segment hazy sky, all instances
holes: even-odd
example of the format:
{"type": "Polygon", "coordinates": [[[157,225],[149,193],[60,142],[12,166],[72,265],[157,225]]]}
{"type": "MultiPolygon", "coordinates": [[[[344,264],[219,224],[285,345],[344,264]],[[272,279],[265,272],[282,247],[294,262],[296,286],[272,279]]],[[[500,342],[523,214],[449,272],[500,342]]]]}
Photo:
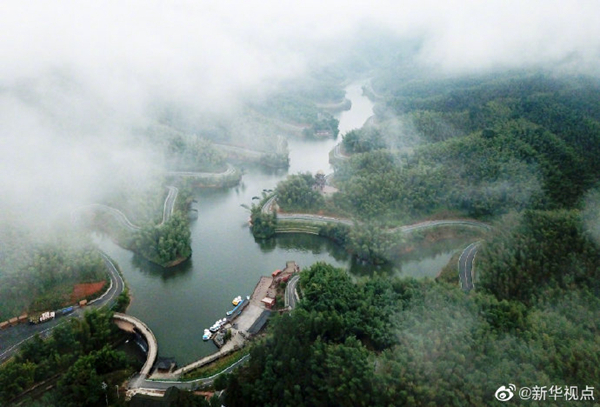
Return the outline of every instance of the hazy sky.
{"type": "Polygon", "coordinates": [[[377,27],[404,37],[424,39],[419,59],[424,64],[443,71],[453,72],[538,65],[595,74],[600,57],[600,2],[571,0],[485,1],[283,1],[13,1],[0,2],[0,52],[3,58],[0,67],[0,205],[24,209],[31,213],[64,205],[64,197],[79,203],[91,198],[106,184],[103,175],[116,166],[144,174],[151,165],[129,136],[132,127],[145,124],[149,104],[165,101],[178,101],[202,110],[218,111],[236,102],[238,96],[277,80],[300,75],[316,60],[327,63],[347,51],[358,28],[377,27]]]}

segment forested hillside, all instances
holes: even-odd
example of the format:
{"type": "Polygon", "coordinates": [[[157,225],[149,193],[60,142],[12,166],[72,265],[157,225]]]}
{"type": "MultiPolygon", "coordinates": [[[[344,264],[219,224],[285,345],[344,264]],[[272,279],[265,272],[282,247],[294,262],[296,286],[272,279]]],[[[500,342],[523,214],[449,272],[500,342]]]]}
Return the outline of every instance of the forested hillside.
{"type": "MultiPolygon", "coordinates": [[[[477,252],[475,290],[464,292],[453,285],[425,280],[374,278],[353,283],[345,272],[324,264],[315,264],[301,279],[303,299],[292,313],[275,319],[266,338],[253,351],[248,367],[230,377],[227,395],[229,406],[488,406],[498,402],[493,396],[499,387],[513,382],[517,387],[554,386],[563,394],[566,388],[598,385],[600,339],[600,215],[597,189],[600,178],[600,86],[596,80],[581,78],[560,78],[528,73],[488,77],[418,81],[396,84],[376,77],[373,84],[380,97],[376,118],[365,127],[346,134],[342,148],[351,158],[335,161],[335,185],[341,189],[326,206],[360,220],[390,225],[438,216],[471,217],[485,220],[494,225],[477,252]]],[[[279,185],[284,194],[283,207],[315,210],[315,200],[306,202],[289,192],[305,189],[299,176],[279,185]]]]}
{"type": "Polygon", "coordinates": [[[550,298],[543,297],[529,308],[516,299],[500,299],[484,289],[467,295],[455,287],[429,281],[372,279],[355,285],[344,271],[324,264],[316,264],[302,276],[304,299],[293,313],[273,320],[268,337],[253,349],[248,367],[229,378],[227,396],[228,406],[450,406],[494,406],[494,392],[504,383],[514,383],[520,386],[573,386],[594,383],[600,375],[598,353],[599,341],[600,302],[597,295],[587,289],[563,291],[550,298]]]}
{"type": "MultiPolygon", "coordinates": [[[[108,311],[88,311],[82,319],[71,319],[54,329],[51,337],[44,341],[38,334],[23,345],[19,354],[14,358],[0,367],[0,402],[6,403],[33,385],[52,378],[62,373],[56,385],[54,390],[45,394],[38,405],[53,406],[94,406],[103,405],[106,395],[101,383],[108,382],[112,390],[136,370],[132,367],[137,364],[122,351],[115,350],[112,346],[125,336],[112,321],[113,312],[108,311]]],[[[111,405],[117,402],[111,391],[111,405]]]]}
{"type": "Polygon", "coordinates": [[[600,162],[597,158],[600,151],[600,86],[597,81],[578,78],[558,79],[541,75],[523,75],[455,81],[411,82],[394,90],[378,108],[379,114],[370,126],[350,133],[344,139],[344,149],[350,153],[358,153],[350,159],[336,164],[336,174],[342,191],[336,198],[339,206],[354,212],[357,217],[385,219],[428,216],[437,211],[449,209],[468,216],[486,218],[525,208],[548,209],[577,207],[587,190],[597,184],[600,168],[600,162]]]}
{"type": "Polygon", "coordinates": [[[50,241],[45,239],[35,240],[33,235],[5,223],[0,236],[0,301],[0,321],[15,317],[27,312],[45,311],[72,304],[71,296],[74,284],[101,281],[108,279],[104,263],[98,252],[93,246],[89,238],[80,234],[64,231],[61,237],[50,241]]]}

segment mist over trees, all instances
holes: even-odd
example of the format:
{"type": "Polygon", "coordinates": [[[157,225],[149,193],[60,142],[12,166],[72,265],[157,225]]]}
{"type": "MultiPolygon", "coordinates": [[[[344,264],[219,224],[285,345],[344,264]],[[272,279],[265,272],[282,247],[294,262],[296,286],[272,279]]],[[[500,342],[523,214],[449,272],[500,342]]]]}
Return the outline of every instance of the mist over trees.
{"type": "MultiPolygon", "coordinates": [[[[291,315],[275,319],[266,338],[254,349],[248,366],[229,378],[227,400],[231,406],[260,405],[368,405],[373,406],[490,405],[501,383],[515,383],[519,386],[591,383],[599,376],[597,322],[600,313],[598,211],[597,185],[600,179],[595,150],[600,145],[599,114],[600,87],[596,79],[550,76],[520,72],[504,76],[418,81],[397,85],[387,76],[388,86],[379,85],[378,115],[367,126],[344,135],[344,150],[352,157],[335,162],[335,185],[340,188],[331,201],[340,211],[361,220],[378,220],[390,226],[442,213],[488,220],[494,225],[477,254],[475,290],[467,294],[447,283],[422,280],[377,278],[352,283],[344,272],[323,264],[314,265],[301,279],[303,299],[291,315]],[[375,339],[382,326],[388,337],[375,339]],[[361,309],[361,318],[354,315],[355,306],[361,309]],[[373,301],[372,306],[362,307],[363,301],[373,301]]],[[[328,226],[323,233],[345,244],[359,230],[328,226]]],[[[360,250],[361,242],[355,235],[355,249],[360,250]]]]}
{"type": "MultiPolygon", "coordinates": [[[[594,2],[579,0],[565,4],[536,0],[526,5],[502,2],[333,2],[271,3],[257,1],[204,3],[185,0],[176,4],[109,1],[100,5],[8,2],[0,13],[2,61],[0,77],[0,319],[60,306],[74,283],[105,280],[104,262],[87,237],[54,239],[81,206],[100,203],[116,208],[141,229],[130,230],[109,214],[92,214],[91,223],[130,249],[161,265],[172,265],[191,256],[190,229],[182,207],[162,225],[167,171],[224,172],[231,162],[287,168],[290,160],[280,138],[333,138],[339,133],[337,113],[349,107],[342,90],[351,81],[371,77],[363,91],[377,104],[367,126],[345,133],[341,149],[351,157],[334,162],[336,194],[326,200],[315,188],[311,174],[294,175],[276,187],[282,209],[325,213],[354,219],[356,226],[312,225],[311,232],[332,238],[361,260],[380,263],[403,236],[386,232],[393,227],[426,219],[475,217],[493,225],[477,253],[476,289],[468,294],[444,282],[380,277],[355,281],[344,271],[319,263],[304,271],[299,290],[304,298],[292,313],[276,317],[251,354],[248,365],[226,379],[226,405],[271,406],[386,406],[489,405],[498,386],[516,382],[520,386],[592,386],[600,375],[599,342],[600,149],[599,8],[594,2]]],[[[92,314],[56,329],[53,338],[36,338],[13,360],[0,366],[0,398],[3,404],[56,370],[63,374],[52,402],[58,405],[103,405],[100,382],[126,366],[122,355],[105,345],[115,339],[109,314],[92,314]]],[[[252,206],[253,231],[258,239],[272,237],[278,226],[277,215],[252,206]]],[[[239,183],[240,169],[227,180],[207,182],[216,187],[239,183]]],[[[187,393],[178,397],[180,404],[203,404],[187,393]]]]}
{"type": "Polygon", "coordinates": [[[599,170],[596,150],[600,144],[599,106],[591,93],[600,94],[600,84],[591,79],[567,78],[553,78],[535,74],[522,73],[504,76],[472,79],[409,83],[389,94],[383,106],[387,112],[381,116],[381,121],[346,135],[343,142],[347,151],[360,153],[348,160],[336,163],[336,175],[342,192],[335,197],[341,207],[365,218],[381,217],[385,219],[427,216],[440,210],[450,209],[471,217],[488,218],[515,210],[531,209],[575,208],[588,190],[597,183],[599,170]],[[402,126],[398,132],[382,132],[391,116],[397,121],[410,124],[402,126]]]}
{"type": "Polygon", "coordinates": [[[71,296],[74,284],[103,281],[107,279],[104,262],[99,253],[90,240],[80,232],[68,231],[54,241],[38,241],[33,237],[14,229],[9,225],[2,229],[0,279],[0,320],[4,321],[28,312],[33,313],[55,309],[72,304],[71,296]]]}

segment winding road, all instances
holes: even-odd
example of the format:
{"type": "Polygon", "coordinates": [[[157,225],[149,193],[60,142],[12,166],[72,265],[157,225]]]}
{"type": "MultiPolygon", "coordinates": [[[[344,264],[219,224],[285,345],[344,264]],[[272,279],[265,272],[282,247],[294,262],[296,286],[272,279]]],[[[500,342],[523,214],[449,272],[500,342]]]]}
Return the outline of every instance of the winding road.
{"type": "Polygon", "coordinates": [[[285,291],[285,297],[284,299],[285,303],[285,307],[291,309],[295,308],[297,301],[299,300],[297,290],[297,285],[299,281],[300,276],[296,273],[288,282],[285,291]]]}
{"type": "Polygon", "coordinates": [[[350,158],[350,156],[344,154],[341,150],[341,143],[338,143],[333,149],[331,153],[331,158],[334,160],[346,160],[350,158]]]}
{"type": "Polygon", "coordinates": [[[58,316],[54,319],[50,321],[36,325],[22,324],[12,327],[0,331],[0,341],[3,347],[0,356],[0,363],[2,363],[16,353],[19,349],[20,345],[32,338],[37,334],[47,337],[55,327],[64,323],[71,318],[79,318],[83,316],[87,308],[102,308],[107,306],[111,306],[124,289],[124,282],[117,270],[114,264],[106,254],[100,252],[110,277],[110,285],[106,292],[100,297],[92,301],[84,308],[77,306],[74,312],[66,316],[58,316]]]}
{"type": "Polygon", "coordinates": [[[458,265],[459,276],[461,284],[462,290],[468,291],[474,288],[473,279],[474,261],[478,246],[480,242],[472,243],[464,249],[459,258],[458,265]]]}
{"type": "MultiPolygon", "coordinates": [[[[132,223],[122,211],[110,206],[102,204],[89,204],[77,208],[77,210],[94,209],[108,214],[114,217],[116,221],[131,232],[135,232],[141,230],[141,227],[132,223]]],[[[173,214],[174,210],[174,206],[179,192],[178,188],[171,186],[167,186],[168,190],[168,193],[163,205],[163,214],[162,221],[157,225],[159,226],[168,221],[173,214]]]]}
{"type": "MultiPolygon", "coordinates": [[[[443,220],[434,220],[424,221],[413,224],[400,226],[389,230],[390,232],[397,231],[404,233],[409,233],[430,228],[445,226],[456,226],[471,227],[481,229],[488,231],[492,229],[490,225],[476,220],[466,219],[447,219],[443,220]]],[[[477,249],[480,242],[476,242],[469,245],[462,253],[459,259],[458,266],[458,270],[462,289],[468,291],[474,288],[472,277],[474,273],[474,260],[477,249]]],[[[277,218],[280,220],[304,222],[336,223],[350,226],[354,226],[354,221],[349,219],[330,217],[311,214],[289,213],[283,213],[277,212],[277,218]]],[[[277,210],[276,203],[277,196],[273,195],[262,205],[261,212],[265,215],[277,210]]],[[[286,291],[286,302],[289,300],[287,290],[286,291]]]]}

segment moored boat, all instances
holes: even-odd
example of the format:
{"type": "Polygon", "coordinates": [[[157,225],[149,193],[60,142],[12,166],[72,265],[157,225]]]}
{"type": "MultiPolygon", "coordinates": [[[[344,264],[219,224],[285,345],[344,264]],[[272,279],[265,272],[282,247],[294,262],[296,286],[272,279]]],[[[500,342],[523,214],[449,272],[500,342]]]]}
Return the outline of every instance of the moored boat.
{"type": "Polygon", "coordinates": [[[203,340],[206,341],[210,339],[212,335],[211,331],[209,329],[205,329],[204,332],[203,336],[203,340]]]}
{"type": "Polygon", "coordinates": [[[229,316],[233,314],[244,302],[246,300],[241,300],[232,310],[228,311],[227,311],[226,315],[229,316]]]}
{"type": "Polygon", "coordinates": [[[217,332],[226,322],[227,321],[226,318],[222,318],[224,319],[217,320],[209,329],[210,332],[217,332]]]}

